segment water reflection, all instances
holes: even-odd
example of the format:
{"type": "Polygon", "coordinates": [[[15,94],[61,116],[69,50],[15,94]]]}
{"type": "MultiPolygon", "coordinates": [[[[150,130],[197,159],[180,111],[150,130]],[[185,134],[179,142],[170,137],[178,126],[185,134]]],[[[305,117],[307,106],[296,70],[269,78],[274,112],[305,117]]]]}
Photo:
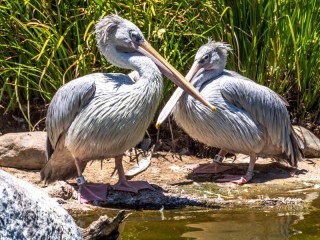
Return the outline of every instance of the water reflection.
{"type": "Polygon", "coordinates": [[[246,213],[244,210],[230,211],[220,211],[216,212],[210,211],[190,211],[176,212],[172,211],[164,212],[164,220],[161,220],[161,213],[157,221],[154,214],[149,213],[147,219],[142,216],[133,219],[128,219],[123,227],[120,239],[208,239],[226,239],[230,240],[235,239],[286,239],[294,233],[289,227],[292,222],[299,219],[299,216],[282,213],[281,214],[249,209],[246,213]]]}
{"type": "Polygon", "coordinates": [[[320,239],[320,203],[319,192],[314,193],[306,193],[305,200],[312,201],[313,209],[304,211],[294,208],[284,211],[283,208],[273,208],[267,211],[253,208],[228,210],[200,209],[192,208],[181,210],[147,211],[134,212],[121,227],[119,240],[130,239],[192,239],[205,240],[209,239],[228,240],[240,240],[244,239],[257,240],[278,240],[288,239],[292,240],[303,239],[320,239]]]}
{"type": "MultiPolygon", "coordinates": [[[[132,213],[119,228],[120,234],[118,240],[127,240],[136,239],[140,240],[175,239],[196,239],[239,240],[276,240],[280,239],[299,240],[316,240],[320,239],[320,199],[319,195],[320,191],[312,191],[308,192],[294,192],[295,196],[291,195],[289,197],[301,197],[305,202],[309,202],[311,206],[308,210],[297,207],[276,207],[266,210],[262,210],[258,208],[226,209],[214,209],[192,208],[158,211],[129,211],[132,213]]],[[[105,214],[109,216],[114,216],[118,210],[100,209],[93,213],[82,212],[74,215],[77,222],[81,227],[85,227],[94,220],[98,219],[100,215],[105,214]]]]}
{"type": "Polygon", "coordinates": [[[186,238],[202,240],[208,239],[235,240],[243,239],[244,240],[248,239],[252,240],[273,239],[287,239],[291,234],[289,228],[290,223],[297,217],[290,215],[279,216],[275,213],[253,212],[243,213],[239,214],[230,212],[229,213],[217,214],[214,215],[214,221],[186,225],[189,227],[193,227],[201,230],[188,232],[182,234],[182,237],[186,238]]]}
{"type": "Polygon", "coordinates": [[[306,200],[310,199],[310,202],[312,199],[312,205],[314,209],[308,213],[304,215],[304,219],[301,221],[295,223],[292,227],[294,227],[297,232],[298,230],[298,234],[290,237],[290,240],[319,240],[320,238],[320,198],[319,196],[320,192],[317,192],[317,195],[311,195],[315,193],[310,193],[306,195],[306,200]],[[313,199],[316,198],[315,200],[313,199]]]}

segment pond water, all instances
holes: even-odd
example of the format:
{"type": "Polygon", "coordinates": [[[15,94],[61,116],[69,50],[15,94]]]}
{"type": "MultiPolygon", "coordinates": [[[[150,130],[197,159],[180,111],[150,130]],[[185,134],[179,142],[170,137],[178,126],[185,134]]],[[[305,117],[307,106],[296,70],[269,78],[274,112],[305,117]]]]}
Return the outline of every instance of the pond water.
{"type": "Polygon", "coordinates": [[[136,212],[129,217],[120,229],[120,239],[200,239],[206,240],[209,239],[233,240],[248,239],[304,239],[320,239],[320,210],[311,212],[310,214],[306,214],[297,212],[289,212],[263,211],[256,209],[219,211],[190,209],[181,211],[177,210],[173,211],[164,211],[163,214],[154,212],[136,212]]]}
{"type": "MultiPolygon", "coordinates": [[[[268,209],[250,208],[227,208],[213,209],[189,207],[183,209],[167,210],[161,211],[157,210],[151,211],[131,211],[131,214],[120,227],[120,234],[117,240],[124,240],[137,239],[141,240],[148,239],[194,239],[205,240],[209,239],[228,240],[245,240],[286,239],[295,240],[320,239],[320,201],[319,192],[314,192],[305,197],[312,200],[311,207],[302,211],[300,207],[276,207],[268,209]]],[[[95,220],[77,216],[78,224],[80,219],[90,221],[95,220]]],[[[102,212],[96,213],[100,215],[102,212]]]]}

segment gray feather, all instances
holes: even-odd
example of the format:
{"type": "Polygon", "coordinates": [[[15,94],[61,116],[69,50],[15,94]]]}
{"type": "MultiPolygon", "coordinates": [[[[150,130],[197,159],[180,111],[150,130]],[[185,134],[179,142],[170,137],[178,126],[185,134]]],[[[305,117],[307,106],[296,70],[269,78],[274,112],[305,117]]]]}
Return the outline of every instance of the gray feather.
{"type": "Polygon", "coordinates": [[[178,124],[193,138],[210,146],[220,148],[232,153],[241,153],[249,155],[278,156],[284,154],[287,156],[289,163],[293,166],[297,166],[297,162],[302,160],[301,147],[292,128],[288,112],[286,108],[287,101],[270,89],[258,84],[243,76],[233,71],[223,69],[226,64],[227,54],[230,49],[223,44],[215,42],[209,40],[209,42],[201,47],[198,51],[196,55],[194,64],[198,64],[199,69],[206,69],[196,76],[191,80],[194,85],[209,102],[217,107],[217,111],[213,112],[203,106],[196,100],[187,94],[183,94],[173,112],[174,117],[178,124]]]}
{"type": "Polygon", "coordinates": [[[53,149],[55,149],[58,141],[61,136],[65,133],[70,126],[75,117],[81,110],[89,101],[92,97],[95,92],[95,88],[94,77],[97,74],[93,74],[78,79],[70,82],[61,87],[57,93],[54,96],[49,106],[47,113],[46,123],[47,129],[47,134],[53,149]]]}
{"type": "Polygon", "coordinates": [[[145,84],[146,79],[142,79],[135,83],[128,75],[120,74],[104,74],[100,73],[88,75],[70,82],[59,89],[48,109],[48,113],[46,122],[48,131],[47,133],[50,144],[47,148],[47,156],[51,156],[50,160],[42,170],[41,175],[43,180],[50,182],[60,179],[66,179],[77,176],[77,172],[75,167],[73,157],[80,158],[83,170],[88,160],[118,156],[141,141],[154,115],[160,99],[162,87],[162,80],[160,72],[154,76],[156,80],[145,84]]]}
{"type": "Polygon", "coordinates": [[[108,74],[98,73],[87,75],[71,81],[60,88],[57,92],[49,105],[46,122],[47,128],[47,163],[41,171],[41,178],[47,182],[51,182],[60,179],[67,179],[77,175],[74,159],[78,160],[81,170],[85,168],[87,161],[120,156],[128,149],[139,143],[142,139],[154,115],[160,100],[163,85],[161,73],[156,64],[148,57],[137,51],[137,46],[145,41],[140,29],[130,22],[116,15],[110,15],[100,20],[95,26],[95,32],[98,48],[109,62],[119,67],[135,70],[135,82],[130,76],[122,74],[108,74]],[[130,34],[135,31],[135,38],[130,34]]]}

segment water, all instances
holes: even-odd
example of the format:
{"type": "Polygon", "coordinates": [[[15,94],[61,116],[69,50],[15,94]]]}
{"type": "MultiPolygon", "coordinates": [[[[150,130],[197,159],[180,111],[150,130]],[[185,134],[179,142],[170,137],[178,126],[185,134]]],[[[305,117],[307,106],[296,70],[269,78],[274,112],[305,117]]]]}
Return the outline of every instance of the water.
{"type": "MultiPolygon", "coordinates": [[[[312,202],[310,208],[302,210],[302,208],[290,207],[284,210],[284,207],[267,209],[251,208],[206,209],[204,208],[189,208],[159,211],[131,211],[131,214],[120,227],[120,235],[118,240],[124,240],[137,239],[141,240],[148,239],[192,239],[205,240],[209,239],[228,240],[271,240],[284,239],[297,240],[320,239],[320,201],[319,192],[307,193],[305,199],[312,202]]],[[[93,219],[87,219],[89,222],[93,219]]]]}
{"type": "Polygon", "coordinates": [[[255,209],[239,210],[217,211],[207,210],[209,211],[193,210],[187,211],[165,211],[162,217],[160,213],[152,212],[137,212],[131,215],[121,227],[119,239],[204,239],[219,239],[223,240],[256,239],[320,239],[320,214],[320,210],[307,215],[301,213],[279,212],[268,212],[255,209]]]}

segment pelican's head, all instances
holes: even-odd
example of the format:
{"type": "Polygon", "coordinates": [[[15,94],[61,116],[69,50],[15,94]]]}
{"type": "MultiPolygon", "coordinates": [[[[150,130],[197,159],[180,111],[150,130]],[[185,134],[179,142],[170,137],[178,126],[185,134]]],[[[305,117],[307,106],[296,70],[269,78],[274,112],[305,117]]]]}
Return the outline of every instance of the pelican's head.
{"type": "Polygon", "coordinates": [[[98,48],[108,61],[114,65],[123,68],[128,68],[125,57],[126,57],[125,53],[130,53],[138,51],[138,48],[141,43],[145,42],[145,38],[139,28],[131,22],[115,14],[111,14],[101,19],[95,26],[95,31],[97,43],[98,48]]]}
{"type": "Polygon", "coordinates": [[[205,105],[212,109],[215,109],[208,101],[204,99],[194,87],[170,64],[147,42],[139,28],[131,22],[115,14],[111,14],[101,19],[95,26],[95,32],[98,48],[109,62],[116,66],[124,68],[130,68],[130,64],[127,59],[134,53],[148,57],[155,63],[163,74],[164,74],[177,85],[200,101],[205,105]]]}
{"type": "MultiPolygon", "coordinates": [[[[227,60],[228,52],[232,50],[229,44],[221,42],[217,42],[213,41],[209,38],[208,42],[200,47],[196,54],[194,62],[191,68],[187,74],[186,77],[187,80],[190,81],[194,79],[198,76],[205,71],[210,70],[221,70],[221,71],[225,68],[227,60]]],[[[169,115],[183,93],[184,92],[178,89],[174,93],[160,113],[157,120],[155,127],[159,128],[162,123],[169,115]]]]}
{"type": "Polygon", "coordinates": [[[200,47],[196,54],[194,62],[186,77],[186,79],[190,81],[190,80],[194,78],[203,72],[204,71],[217,69],[215,70],[222,70],[225,68],[227,61],[228,52],[232,50],[229,44],[227,44],[222,42],[218,42],[212,41],[209,37],[208,43],[205,44],[200,47]]]}

